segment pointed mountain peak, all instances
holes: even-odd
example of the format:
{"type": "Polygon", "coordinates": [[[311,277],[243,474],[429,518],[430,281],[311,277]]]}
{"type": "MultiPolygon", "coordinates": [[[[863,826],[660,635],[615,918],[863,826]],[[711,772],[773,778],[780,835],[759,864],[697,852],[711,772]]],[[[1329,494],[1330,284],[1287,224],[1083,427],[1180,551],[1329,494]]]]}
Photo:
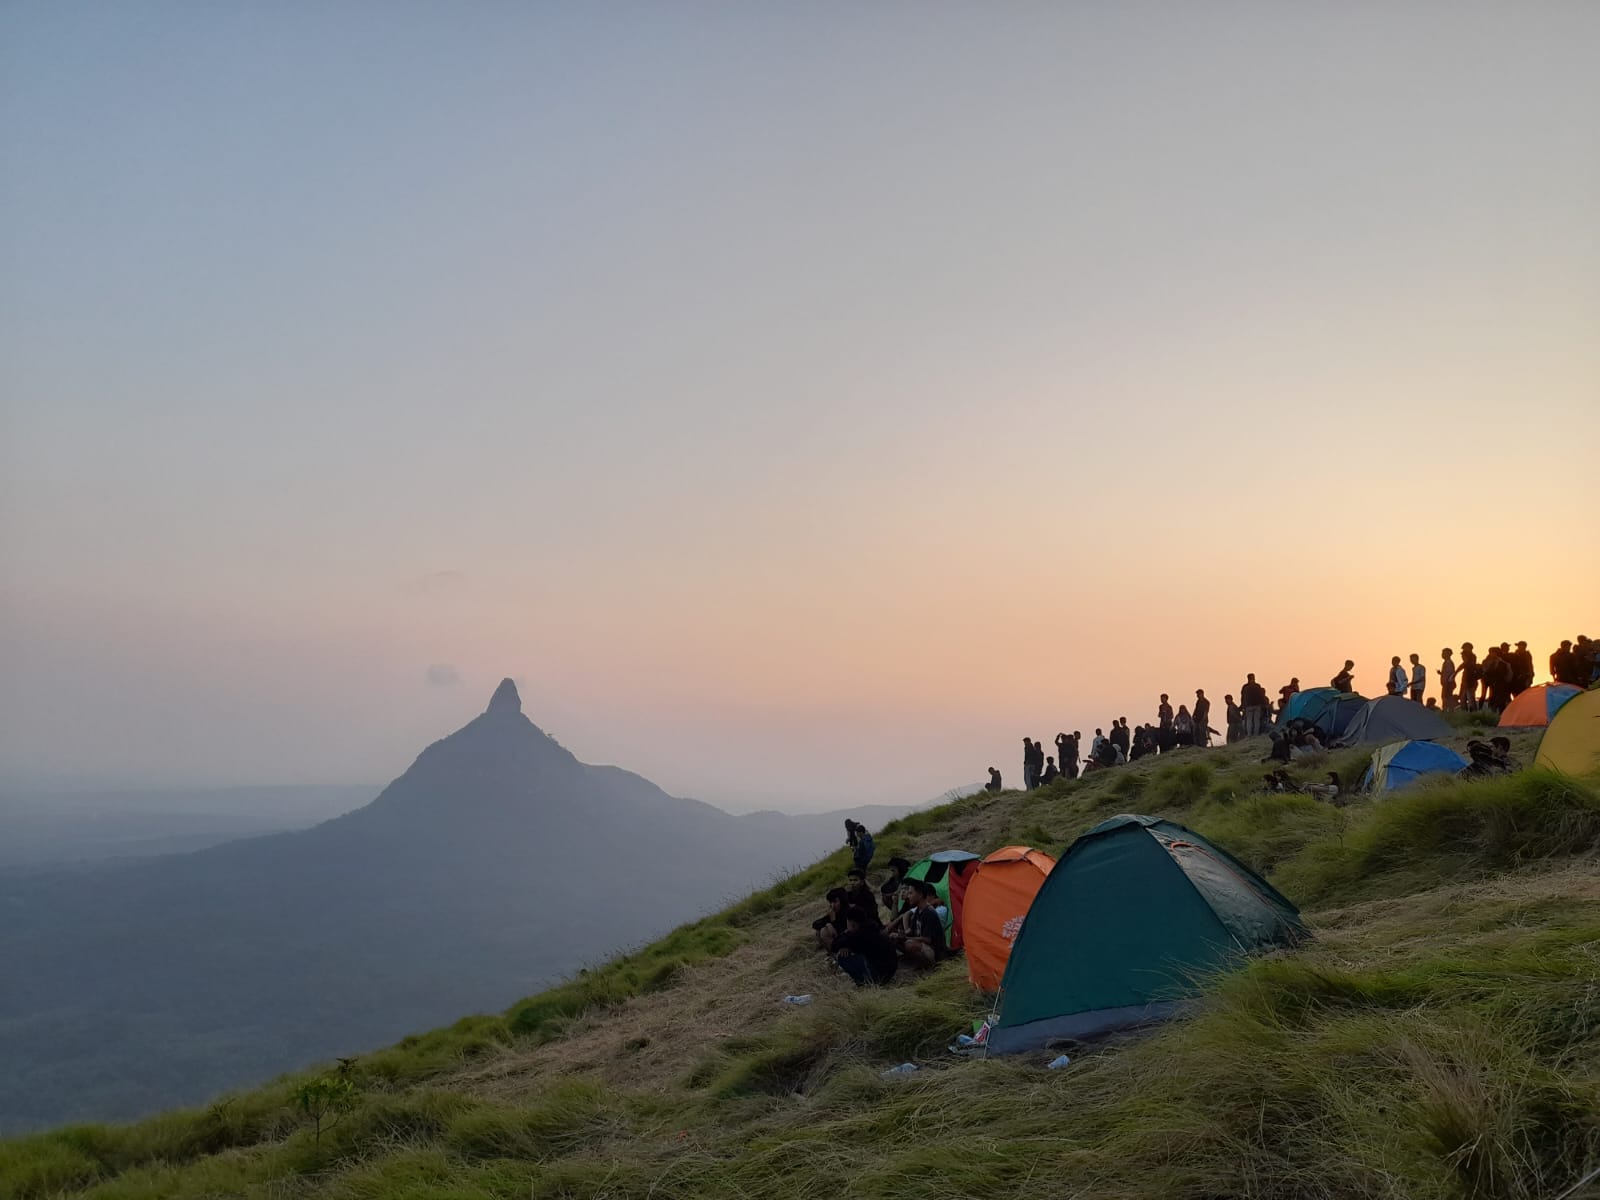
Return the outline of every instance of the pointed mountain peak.
{"type": "Polygon", "coordinates": [[[521,700],[512,678],[505,678],[500,682],[489,703],[485,713],[521,713],[521,700]]]}

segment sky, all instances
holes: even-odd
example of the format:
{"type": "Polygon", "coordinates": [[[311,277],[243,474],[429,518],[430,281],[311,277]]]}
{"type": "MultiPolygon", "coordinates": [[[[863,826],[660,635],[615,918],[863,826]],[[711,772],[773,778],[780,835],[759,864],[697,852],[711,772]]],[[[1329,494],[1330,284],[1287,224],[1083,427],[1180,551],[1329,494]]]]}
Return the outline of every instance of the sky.
{"type": "Polygon", "coordinates": [[[1542,663],[1558,638],[1600,633],[1594,454],[1600,409],[1600,4],[779,3],[11,3],[0,6],[0,777],[178,785],[386,782],[516,677],[529,716],[584,759],[630,766],[670,790],[736,809],[920,802],[999,768],[1020,778],[1020,738],[1153,717],[1157,694],[1326,681],[1349,655],[1373,692],[1392,654],[1526,638],[1542,663]]]}

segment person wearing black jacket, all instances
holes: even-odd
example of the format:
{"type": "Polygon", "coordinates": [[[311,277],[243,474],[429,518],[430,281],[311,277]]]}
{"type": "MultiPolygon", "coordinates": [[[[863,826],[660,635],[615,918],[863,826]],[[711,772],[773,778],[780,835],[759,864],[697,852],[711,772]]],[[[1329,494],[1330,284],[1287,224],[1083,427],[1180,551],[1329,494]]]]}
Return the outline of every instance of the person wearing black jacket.
{"type": "Polygon", "coordinates": [[[858,908],[850,907],[845,910],[846,930],[835,939],[834,948],[838,964],[854,981],[858,987],[871,983],[877,985],[887,984],[894,976],[898,963],[896,948],[891,939],[858,908]]]}
{"type": "Polygon", "coordinates": [[[1250,673],[1241,689],[1239,701],[1243,713],[1244,737],[1250,737],[1262,733],[1266,722],[1265,718],[1270,710],[1270,701],[1264,688],[1257,682],[1254,674],[1250,673]]]}
{"type": "Polygon", "coordinates": [[[843,888],[835,887],[825,895],[829,906],[829,913],[813,922],[813,928],[819,945],[825,950],[831,952],[836,938],[842,934],[846,927],[844,912],[847,892],[843,888]]]}

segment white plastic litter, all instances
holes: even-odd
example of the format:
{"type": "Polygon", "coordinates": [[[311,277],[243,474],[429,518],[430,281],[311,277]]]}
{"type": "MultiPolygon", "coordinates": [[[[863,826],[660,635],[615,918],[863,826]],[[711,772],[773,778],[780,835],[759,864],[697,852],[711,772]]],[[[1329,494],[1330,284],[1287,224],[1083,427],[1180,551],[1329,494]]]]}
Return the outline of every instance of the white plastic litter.
{"type": "Polygon", "coordinates": [[[799,1006],[810,1004],[813,998],[812,994],[803,994],[799,995],[788,995],[783,998],[783,1003],[799,1006]]]}
{"type": "Polygon", "coordinates": [[[1047,1064],[1047,1069],[1055,1070],[1066,1067],[1071,1061],[1069,1055],[1063,1054],[1047,1064]]]}
{"type": "Polygon", "coordinates": [[[910,1075],[918,1070],[917,1064],[906,1062],[881,1072],[881,1077],[890,1078],[910,1075]]]}

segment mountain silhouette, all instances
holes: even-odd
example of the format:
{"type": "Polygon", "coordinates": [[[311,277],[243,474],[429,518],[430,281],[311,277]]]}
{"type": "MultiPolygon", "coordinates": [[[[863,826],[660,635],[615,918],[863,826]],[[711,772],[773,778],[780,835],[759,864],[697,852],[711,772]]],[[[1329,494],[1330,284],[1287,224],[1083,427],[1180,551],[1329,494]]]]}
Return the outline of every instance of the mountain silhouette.
{"type": "Polygon", "coordinates": [[[0,1134],[75,1119],[125,1119],[176,1103],[193,1103],[296,1066],[376,1047],[468,1012],[501,1008],[586,963],[595,962],[727,901],[840,843],[844,830],[839,815],[735,817],[698,801],[675,798],[632,771],[583,763],[524,716],[514,683],[506,679],[481,715],[428,748],[370,804],[307,830],[232,842],[187,854],[0,880],[0,1099],[0,1134]]]}

